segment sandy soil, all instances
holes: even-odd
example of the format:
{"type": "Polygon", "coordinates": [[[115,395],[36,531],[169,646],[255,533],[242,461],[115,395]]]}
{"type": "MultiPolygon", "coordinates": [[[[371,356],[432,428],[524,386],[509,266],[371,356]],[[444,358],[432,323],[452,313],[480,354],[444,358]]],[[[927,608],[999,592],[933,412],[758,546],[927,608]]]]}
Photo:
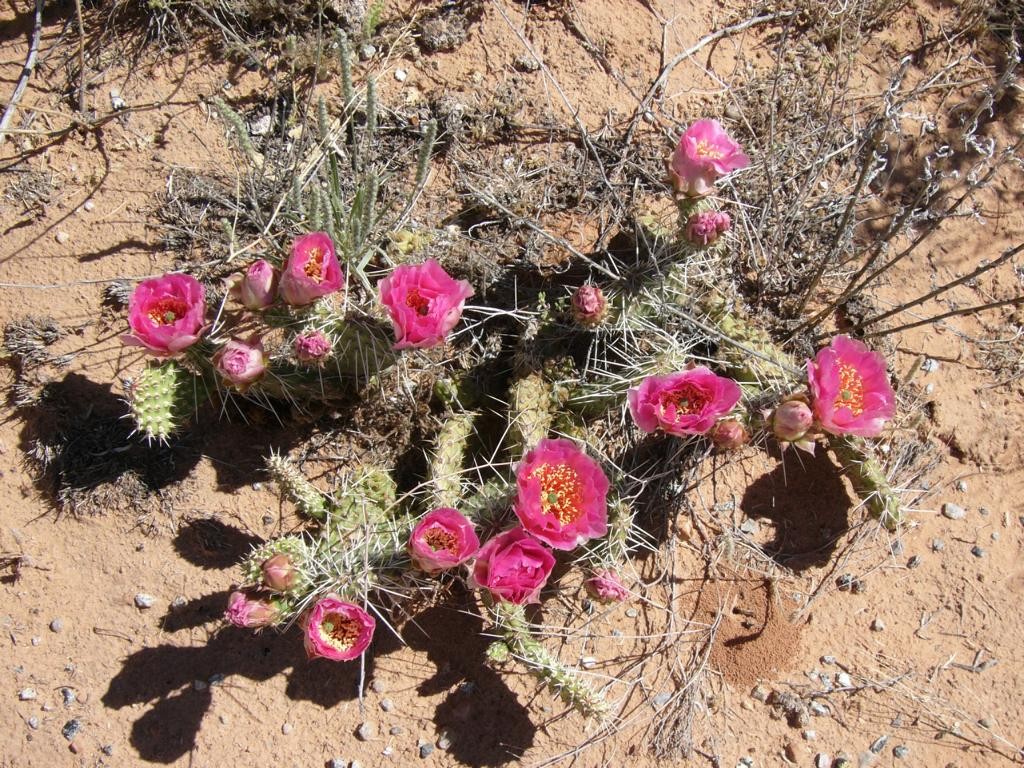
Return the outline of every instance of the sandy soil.
{"type": "MultiPolygon", "coordinates": [[[[103,476],[101,455],[96,482],[112,490],[79,516],[60,506],[26,468],[23,453],[34,438],[60,427],[51,419],[7,408],[0,430],[0,552],[23,555],[19,571],[3,574],[0,765],[318,766],[338,757],[368,766],[537,764],[580,743],[590,727],[521,677],[509,680],[483,665],[479,621],[451,606],[429,609],[396,640],[381,638],[367,667],[306,661],[295,633],[252,635],[220,622],[237,560],[254,541],[288,530],[293,518],[255,471],[269,448],[291,448],[302,436],[267,425],[205,424],[173,452],[130,448],[135,475],[103,476]],[[131,494],[139,478],[157,478],[158,492],[131,494]],[[435,744],[443,734],[451,745],[420,758],[420,744],[435,744]],[[373,726],[369,741],[355,736],[362,722],[373,726]],[[152,597],[151,607],[136,607],[139,593],[152,597]]],[[[748,756],[756,766],[813,765],[817,753],[867,755],[863,765],[982,767],[1012,764],[1024,741],[1022,617],[1024,521],[1024,410],[1021,381],[1000,385],[969,339],[1009,335],[998,323],[959,318],[946,327],[915,329],[890,340],[896,373],[905,375],[920,352],[940,363],[916,379],[926,390],[926,429],[939,445],[925,496],[897,537],[876,531],[850,552],[828,544],[855,516],[848,488],[822,457],[768,456],[752,449],[697,494],[702,505],[731,504],[735,522],[757,520],[756,538],[780,545],[797,577],[781,595],[761,582],[724,583],[700,598],[698,570],[680,584],[680,616],[710,622],[723,603],[731,606],[710,659],[719,680],[694,765],[717,753],[728,768],[748,756]],[[830,714],[795,720],[752,694],[752,688],[818,690],[844,672],[849,685],[822,697],[830,714]],[[946,501],[963,506],[967,516],[953,521],[939,513],[946,501]],[[857,592],[833,588],[845,572],[860,579],[857,592]],[[784,618],[802,608],[800,623],[784,618]]],[[[136,109],[84,135],[74,133],[33,151],[0,181],[0,323],[32,315],[52,317],[69,331],[56,350],[73,356],[57,389],[81,425],[107,424],[123,410],[119,381],[139,360],[118,342],[124,316],[99,309],[106,282],[161,273],[172,261],[153,214],[173,170],[227,168],[232,161],[220,123],[210,119],[202,100],[229,85],[233,101],[256,100],[266,86],[257,75],[221,62],[213,42],[184,56],[148,46],[130,66],[114,57],[90,79],[89,102],[99,114],[109,111],[111,89],[136,109]]],[[[546,5],[487,4],[457,50],[387,62],[382,97],[414,101],[443,90],[481,99],[499,84],[518,81],[538,112],[566,115],[568,102],[588,127],[630,112],[668,58],[719,26],[725,13],[713,3],[647,5],[623,0],[589,0],[575,8],[576,34],[546,5]],[[519,71],[527,41],[544,60],[562,91],[540,73],[519,71]],[[679,13],[663,44],[661,20],[679,13]],[[388,71],[398,66],[409,73],[401,84],[388,71]]],[[[981,250],[994,255],[1024,233],[1019,177],[992,191],[986,222],[954,222],[895,275],[882,300],[915,294],[963,272],[981,250]]],[[[38,71],[22,103],[39,109],[33,129],[57,129],[67,120],[64,60],[73,53],[73,11],[47,9],[38,71]]],[[[729,51],[754,41],[740,34],[700,61],[677,69],[667,86],[666,106],[679,118],[722,101],[715,79],[729,80],[729,51]]],[[[31,24],[28,4],[14,2],[0,12],[0,91],[8,95],[21,71],[31,24]]],[[[574,765],[654,765],[644,743],[649,706],[629,728],[579,754],[574,765]]],[[[595,619],[601,659],[613,658],[643,624],[622,605],[595,619]]],[[[1009,267],[956,294],[965,305],[1011,294],[1021,282],[1009,267]]],[[[4,164],[31,139],[17,134],[0,149],[4,164]]]]}

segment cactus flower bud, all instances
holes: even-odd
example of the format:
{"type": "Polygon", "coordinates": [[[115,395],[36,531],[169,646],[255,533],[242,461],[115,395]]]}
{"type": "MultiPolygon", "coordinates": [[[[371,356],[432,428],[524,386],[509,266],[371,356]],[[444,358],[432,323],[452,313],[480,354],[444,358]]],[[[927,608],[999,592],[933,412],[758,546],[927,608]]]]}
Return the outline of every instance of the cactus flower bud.
{"type": "Polygon", "coordinates": [[[330,354],[332,350],[331,342],[325,334],[318,330],[298,334],[294,340],[294,350],[296,358],[302,363],[319,363],[325,360],[330,354]]]}
{"type": "Polygon", "coordinates": [[[280,612],[277,607],[271,600],[261,597],[257,594],[241,591],[235,591],[230,595],[228,607],[224,616],[227,621],[236,626],[247,628],[260,628],[272,625],[278,620],[280,612]]]}
{"type": "Polygon", "coordinates": [[[589,596],[602,603],[622,602],[629,599],[630,594],[628,589],[623,585],[617,572],[610,569],[604,569],[595,572],[591,577],[585,580],[584,587],[589,596]]]}
{"type": "Polygon", "coordinates": [[[572,297],[572,315],[576,322],[585,327],[591,327],[599,325],[607,315],[607,302],[599,286],[591,284],[584,284],[577,289],[572,297]]]}
{"type": "Polygon", "coordinates": [[[267,308],[274,302],[277,290],[277,285],[279,276],[277,270],[266,260],[260,259],[251,264],[241,278],[237,286],[237,294],[240,301],[247,309],[255,311],[267,308]]]}
{"type": "Polygon", "coordinates": [[[266,369],[266,360],[262,342],[258,339],[247,341],[233,339],[228,342],[218,351],[213,360],[215,368],[223,377],[228,382],[243,390],[262,376],[266,369]]]}
{"type": "Polygon", "coordinates": [[[262,577],[263,582],[269,589],[280,592],[287,591],[296,583],[298,576],[298,571],[287,554],[279,553],[265,560],[261,565],[262,577]]]}
{"type": "Polygon", "coordinates": [[[801,400],[788,400],[777,407],[772,418],[772,428],[776,438],[783,442],[795,442],[801,440],[810,428],[813,422],[813,414],[809,406],[801,400]]]}
{"type": "Polygon", "coordinates": [[[738,449],[749,442],[750,436],[745,426],[739,421],[735,419],[728,419],[719,422],[711,429],[710,436],[716,448],[721,451],[726,451],[738,449]]]}
{"type": "Polygon", "coordinates": [[[695,245],[706,246],[713,244],[718,237],[731,229],[731,219],[728,213],[720,211],[705,211],[691,215],[687,223],[685,233],[688,241],[695,245]]]}

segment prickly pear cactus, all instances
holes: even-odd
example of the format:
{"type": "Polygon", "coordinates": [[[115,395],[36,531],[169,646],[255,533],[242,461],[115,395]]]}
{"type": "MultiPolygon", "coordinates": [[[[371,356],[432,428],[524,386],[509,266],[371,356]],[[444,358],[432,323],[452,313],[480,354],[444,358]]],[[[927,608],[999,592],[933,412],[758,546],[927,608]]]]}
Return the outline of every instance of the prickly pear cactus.
{"type": "Polygon", "coordinates": [[[149,441],[165,441],[192,416],[197,403],[206,399],[206,390],[201,380],[173,360],[160,363],[151,364],[126,388],[128,403],[138,431],[149,441]]]}
{"type": "Polygon", "coordinates": [[[281,489],[282,493],[299,508],[300,512],[306,516],[316,520],[325,520],[327,515],[327,501],[323,494],[308,481],[291,459],[279,454],[272,454],[266,461],[268,473],[281,489]]]}

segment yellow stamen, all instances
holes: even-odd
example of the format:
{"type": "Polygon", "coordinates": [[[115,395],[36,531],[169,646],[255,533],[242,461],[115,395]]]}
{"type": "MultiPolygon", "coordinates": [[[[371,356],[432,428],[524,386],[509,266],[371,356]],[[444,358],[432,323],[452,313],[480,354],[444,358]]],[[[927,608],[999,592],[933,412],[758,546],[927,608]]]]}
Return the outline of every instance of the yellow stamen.
{"type": "Polygon", "coordinates": [[[347,651],[355,644],[359,637],[360,631],[360,626],[358,622],[339,613],[326,613],[320,625],[319,630],[321,638],[333,647],[341,651],[347,651]]]}
{"type": "Polygon", "coordinates": [[[310,249],[310,255],[304,269],[306,276],[318,283],[323,282],[323,265],[326,254],[322,248],[315,247],[310,249]]]}
{"type": "Polygon", "coordinates": [[[725,155],[723,151],[715,147],[705,140],[699,140],[696,146],[696,151],[699,156],[714,160],[722,159],[725,155]]]}
{"type": "Polygon", "coordinates": [[[539,479],[541,488],[540,498],[542,510],[545,515],[552,515],[563,525],[571,524],[583,515],[582,500],[582,490],[579,476],[573,468],[565,464],[541,464],[532,472],[531,477],[539,479]]]}
{"type": "Polygon", "coordinates": [[[855,417],[861,415],[864,410],[864,382],[858,371],[851,365],[847,363],[839,363],[839,370],[840,390],[834,402],[834,408],[848,408],[855,417]]]}
{"type": "Polygon", "coordinates": [[[434,527],[428,530],[424,535],[424,540],[435,552],[444,550],[454,555],[458,555],[458,544],[455,535],[442,529],[434,527]]]}

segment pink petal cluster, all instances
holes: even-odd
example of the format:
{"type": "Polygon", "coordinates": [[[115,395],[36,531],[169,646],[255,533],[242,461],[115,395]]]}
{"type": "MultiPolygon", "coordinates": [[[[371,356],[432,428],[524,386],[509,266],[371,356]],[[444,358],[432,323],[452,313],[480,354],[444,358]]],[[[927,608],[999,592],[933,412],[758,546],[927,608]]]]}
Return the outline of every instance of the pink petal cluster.
{"type": "Polygon", "coordinates": [[[704,119],[693,123],[682,135],[670,161],[670,175],[677,190],[691,196],[707,195],[711,191],[718,178],[730,172],[747,167],[750,162],[738,143],[731,139],[720,124],[716,120],[704,119]]]}
{"type": "Polygon", "coordinates": [[[259,628],[269,626],[275,623],[279,617],[279,611],[270,599],[242,591],[235,591],[230,595],[228,606],[224,616],[227,621],[236,626],[246,628],[259,628]]]}
{"type": "Polygon", "coordinates": [[[258,339],[247,341],[232,339],[223,346],[215,355],[213,359],[214,367],[222,376],[225,380],[241,389],[245,389],[263,375],[266,369],[266,359],[262,341],[258,339]]]}
{"type": "Polygon", "coordinates": [[[599,286],[591,284],[584,284],[577,289],[573,295],[571,301],[573,317],[577,323],[587,327],[599,325],[607,314],[607,302],[599,286]]]}
{"type": "Polygon", "coordinates": [[[628,600],[630,596],[629,590],[623,585],[617,572],[610,569],[598,570],[584,582],[584,588],[591,597],[603,603],[622,602],[628,600]]]}
{"type": "Polygon", "coordinates": [[[125,344],[144,347],[151,353],[162,358],[180,352],[198,341],[203,331],[206,309],[204,288],[194,277],[181,274],[167,274],[161,277],[144,280],[136,288],[129,301],[129,324],[133,334],[121,337],[125,344]]]}
{"type": "Polygon", "coordinates": [[[721,211],[703,211],[690,216],[686,226],[685,232],[687,240],[696,246],[707,246],[713,244],[720,235],[731,230],[731,219],[728,213],[721,211]]]}
{"type": "Polygon", "coordinates": [[[607,497],[609,482],[601,467],[568,439],[543,439],[527,453],[517,469],[517,497],[514,511],[527,532],[556,549],[569,550],[590,539],[603,536],[607,531],[607,497]]]}
{"type": "Polygon", "coordinates": [[[330,594],[319,600],[303,617],[301,621],[305,633],[304,644],[309,659],[320,657],[336,661],[348,661],[359,657],[370,644],[375,628],[375,619],[359,606],[342,600],[336,594],[330,594]]]}
{"type": "Polygon", "coordinates": [[[480,547],[480,543],[472,523],[455,509],[449,508],[437,508],[426,515],[414,528],[410,537],[409,548],[414,565],[421,570],[433,574],[458,566],[472,558],[480,547]]]}
{"type": "Polygon", "coordinates": [[[731,410],[740,399],[741,389],[735,381],[715,374],[705,366],[697,366],[686,371],[660,376],[652,376],[643,380],[638,387],[629,389],[627,396],[630,411],[637,426],[645,432],[652,432],[660,428],[666,432],[677,436],[703,434],[711,430],[718,418],[731,410]]]}
{"type": "Polygon", "coordinates": [[[476,586],[489,590],[495,599],[520,604],[539,602],[539,593],[546,583],[556,560],[550,551],[521,528],[514,528],[491,539],[479,550],[473,569],[473,580],[476,586]]]}
{"type": "Polygon", "coordinates": [[[262,310],[273,304],[276,296],[279,277],[277,270],[266,260],[261,259],[251,263],[237,285],[238,298],[247,309],[254,311],[262,310]]]}
{"type": "Polygon", "coordinates": [[[300,361],[306,363],[319,363],[326,359],[332,351],[332,345],[328,337],[322,331],[314,330],[298,334],[294,339],[293,346],[296,358],[300,361]]]}
{"type": "Polygon", "coordinates": [[[319,298],[338,291],[343,287],[344,279],[332,239],[324,232],[313,232],[298,238],[293,243],[290,256],[285,265],[280,281],[280,295],[284,302],[293,306],[301,306],[309,304],[319,298]]]}
{"type": "Polygon", "coordinates": [[[807,360],[808,379],[814,413],[823,430],[836,435],[850,434],[865,437],[875,437],[881,434],[885,422],[895,414],[895,394],[889,382],[884,357],[870,350],[862,343],[843,335],[834,338],[829,346],[818,351],[814,360],[807,360]]]}
{"type": "Polygon", "coordinates": [[[421,264],[397,266],[380,284],[380,296],[393,322],[396,340],[393,349],[426,348],[438,345],[459,321],[467,298],[475,293],[467,281],[454,279],[432,258],[421,264]]]}

